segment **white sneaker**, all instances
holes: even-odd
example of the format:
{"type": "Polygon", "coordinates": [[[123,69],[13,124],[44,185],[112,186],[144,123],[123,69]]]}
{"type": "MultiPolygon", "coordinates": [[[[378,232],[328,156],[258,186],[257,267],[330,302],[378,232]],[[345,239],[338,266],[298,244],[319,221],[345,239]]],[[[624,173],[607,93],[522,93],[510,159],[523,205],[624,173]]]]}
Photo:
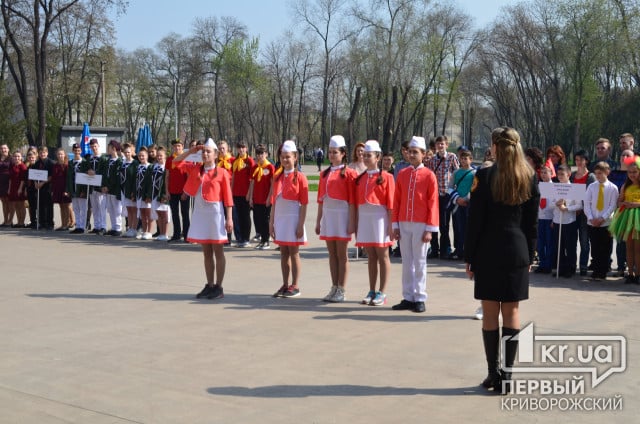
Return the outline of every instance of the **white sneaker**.
{"type": "Polygon", "coordinates": [[[138,231],[137,230],[135,237],[137,240],[141,240],[142,238],[142,232],[138,231]]]}
{"type": "Polygon", "coordinates": [[[267,250],[271,249],[270,243],[269,242],[265,242],[261,247],[258,248],[261,250],[267,250]]]}
{"type": "Polygon", "coordinates": [[[475,312],[474,317],[475,320],[482,320],[483,318],[483,309],[481,305],[475,312]]]}
{"type": "Polygon", "coordinates": [[[329,292],[322,300],[326,302],[331,302],[333,297],[335,294],[338,287],[339,286],[332,286],[329,292]]]}
{"type": "Polygon", "coordinates": [[[136,236],[136,234],[135,230],[130,228],[123,234],[123,237],[128,238],[132,238],[136,236]]]}
{"type": "Polygon", "coordinates": [[[330,301],[336,303],[344,302],[346,300],[346,296],[345,292],[343,288],[338,286],[336,289],[334,294],[330,301]]]}
{"type": "Polygon", "coordinates": [[[141,238],[143,240],[152,240],[153,238],[152,233],[148,232],[143,232],[141,238]]]}
{"type": "Polygon", "coordinates": [[[158,241],[168,241],[168,237],[165,235],[160,235],[155,239],[158,241]]]}

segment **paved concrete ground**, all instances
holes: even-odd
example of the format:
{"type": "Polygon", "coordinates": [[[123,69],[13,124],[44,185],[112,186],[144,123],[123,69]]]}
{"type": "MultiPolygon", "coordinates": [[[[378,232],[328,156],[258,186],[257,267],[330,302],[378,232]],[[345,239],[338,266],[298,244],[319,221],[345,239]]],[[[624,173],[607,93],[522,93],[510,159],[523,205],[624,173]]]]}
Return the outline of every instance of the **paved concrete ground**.
{"type": "MultiPolygon", "coordinates": [[[[376,308],[357,304],[367,290],[366,259],[351,261],[347,303],[327,305],[319,300],[330,287],[325,249],[313,234],[303,251],[302,296],[295,299],[274,299],[270,296],[280,285],[279,252],[228,248],[224,300],[213,301],[193,299],[204,283],[199,246],[85,236],[26,230],[0,230],[0,423],[269,423],[522,422],[638,422],[640,379],[637,363],[640,358],[639,286],[624,286],[618,279],[602,282],[532,275],[531,299],[522,304],[522,322],[534,322],[538,334],[623,334],[627,341],[627,371],[613,375],[592,390],[586,375],[587,397],[623,396],[624,410],[615,412],[503,411],[500,397],[477,387],[486,374],[479,322],[470,318],[477,305],[460,262],[429,261],[427,313],[394,312],[389,307],[400,300],[401,262],[394,260],[387,306],[376,308]]],[[[309,210],[307,230],[312,234],[315,206],[309,210]]]]}

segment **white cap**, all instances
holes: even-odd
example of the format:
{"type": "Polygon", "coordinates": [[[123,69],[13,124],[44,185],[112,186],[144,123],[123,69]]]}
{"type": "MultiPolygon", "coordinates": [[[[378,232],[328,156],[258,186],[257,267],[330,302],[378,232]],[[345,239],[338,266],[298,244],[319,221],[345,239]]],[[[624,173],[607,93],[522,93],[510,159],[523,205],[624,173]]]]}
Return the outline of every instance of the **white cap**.
{"type": "Polygon", "coordinates": [[[378,141],[374,140],[367,140],[365,144],[365,152],[381,152],[381,149],[379,144],[378,141]]]}
{"type": "Polygon", "coordinates": [[[426,145],[425,138],[417,136],[413,136],[408,146],[409,148],[413,147],[417,147],[418,148],[426,151],[426,145]]]}
{"type": "Polygon", "coordinates": [[[282,153],[293,152],[297,152],[297,149],[294,141],[290,140],[288,140],[283,143],[281,151],[282,153]]]}
{"type": "Polygon", "coordinates": [[[329,147],[330,148],[338,148],[345,147],[346,145],[344,137],[340,135],[335,135],[330,138],[329,147]]]}
{"type": "Polygon", "coordinates": [[[209,147],[214,149],[217,150],[217,146],[213,140],[212,138],[208,138],[204,144],[205,147],[209,147]]]}

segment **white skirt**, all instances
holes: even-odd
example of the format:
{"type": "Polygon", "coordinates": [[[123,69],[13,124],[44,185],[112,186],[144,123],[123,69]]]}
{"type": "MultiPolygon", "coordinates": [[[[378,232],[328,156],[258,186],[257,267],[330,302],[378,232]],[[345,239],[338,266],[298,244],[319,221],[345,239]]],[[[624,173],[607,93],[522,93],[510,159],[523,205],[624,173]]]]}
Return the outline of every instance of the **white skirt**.
{"type": "Polygon", "coordinates": [[[137,199],[136,203],[136,207],[139,209],[150,209],[151,207],[151,203],[149,202],[145,202],[144,199],[137,199]]]}
{"type": "Polygon", "coordinates": [[[356,234],[356,246],[363,247],[387,247],[393,244],[389,236],[389,218],[387,208],[382,205],[363,204],[358,206],[358,226],[356,234]]]}
{"type": "Polygon", "coordinates": [[[274,214],[274,229],[275,235],[274,242],[279,245],[289,245],[293,246],[306,245],[307,243],[306,229],[303,227],[304,232],[301,238],[296,238],[296,230],[299,220],[299,211],[301,206],[298,201],[287,200],[278,195],[275,202],[273,214],[274,214]]]}
{"type": "MultiPolygon", "coordinates": [[[[155,199],[153,199],[151,205],[151,219],[156,220],[158,219],[157,211],[166,211],[166,212],[170,211],[170,207],[169,204],[163,203],[159,203],[161,202],[155,199]]],[[[171,222],[171,214],[167,214],[167,222],[171,222]]]]}
{"type": "Polygon", "coordinates": [[[322,205],[322,216],[320,226],[320,233],[319,238],[322,240],[331,240],[350,241],[351,237],[347,232],[349,213],[349,205],[347,201],[332,199],[326,196],[322,205]]]}
{"type": "Polygon", "coordinates": [[[200,188],[194,199],[194,206],[192,214],[191,221],[187,237],[187,241],[194,243],[205,244],[223,244],[228,241],[227,234],[225,227],[225,209],[222,201],[216,202],[206,202],[202,197],[200,188]]]}
{"type": "Polygon", "coordinates": [[[121,197],[123,209],[122,216],[126,217],[127,213],[126,208],[129,207],[137,207],[137,203],[133,201],[126,197],[124,192],[121,192],[121,197]]]}

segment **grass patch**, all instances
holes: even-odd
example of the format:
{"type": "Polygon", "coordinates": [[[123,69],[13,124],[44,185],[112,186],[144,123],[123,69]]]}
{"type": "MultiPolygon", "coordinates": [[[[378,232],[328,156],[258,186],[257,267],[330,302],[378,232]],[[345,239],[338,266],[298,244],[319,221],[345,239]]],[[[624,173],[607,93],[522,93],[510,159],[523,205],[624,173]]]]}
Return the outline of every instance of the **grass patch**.
{"type": "Polygon", "coordinates": [[[307,178],[307,180],[311,180],[318,181],[320,177],[319,175],[309,175],[305,174],[305,175],[307,178]]]}
{"type": "Polygon", "coordinates": [[[318,184],[309,184],[308,187],[309,191],[312,192],[317,192],[318,190],[318,184]]]}

